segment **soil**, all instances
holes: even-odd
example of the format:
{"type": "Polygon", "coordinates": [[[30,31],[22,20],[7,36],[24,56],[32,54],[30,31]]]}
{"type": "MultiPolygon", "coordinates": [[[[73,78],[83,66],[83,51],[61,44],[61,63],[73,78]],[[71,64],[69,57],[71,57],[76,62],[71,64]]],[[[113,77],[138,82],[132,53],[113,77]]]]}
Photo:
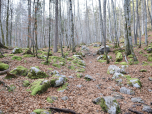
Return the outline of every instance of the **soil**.
{"type": "MultiPolygon", "coordinates": [[[[17,86],[14,92],[9,92],[0,84],[0,110],[4,111],[5,114],[28,114],[36,109],[42,109],[47,107],[51,107],[64,108],[73,110],[78,113],[83,114],[107,114],[101,110],[100,105],[93,104],[92,100],[98,97],[106,96],[110,96],[112,92],[117,92],[123,95],[124,99],[117,100],[121,108],[122,114],[126,112],[130,112],[131,114],[133,113],[127,110],[130,108],[139,111],[145,114],[142,110],[143,105],[139,106],[133,107],[133,104],[140,104],[138,103],[133,103],[131,100],[132,97],[139,97],[143,99],[145,103],[150,106],[152,99],[152,92],[149,92],[148,89],[152,89],[152,81],[148,81],[148,77],[152,77],[152,66],[148,65],[143,67],[142,63],[143,61],[151,63],[146,60],[148,59],[138,52],[142,50],[146,54],[148,53],[143,49],[146,47],[145,44],[142,44],[142,48],[134,47],[135,53],[139,61],[139,65],[130,65],[127,69],[128,74],[132,77],[139,78],[142,84],[142,89],[137,89],[133,87],[128,87],[125,83],[123,83],[125,87],[130,88],[135,91],[135,95],[128,95],[120,93],[119,90],[122,86],[117,86],[115,80],[112,80],[112,75],[106,73],[109,65],[114,65],[115,61],[115,55],[112,51],[108,55],[112,56],[112,60],[110,60],[110,64],[103,63],[97,62],[96,57],[97,59],[98,55],[94,56],[93,55],[100,47],[96,48],[92,46],[88,46],[91,52],[91,55],[87,55],[83,59],[86,64],[85,72],[83,74],[84,77],[87,74],[92,76],[96,80],[87,81],[83,78],[77,78],[75,70],[71,70],[64,66],[60,68],[53,67],[52,65],[44,65],[40,63],[44,60],[34,57],[24,58],[20,61],[15,60],[11,60],[11,56],[3,57],[5,58],[0,58],[0,61],[7,62],[10,66],[10,70],[12,70],[18,66],[23,66],[29,69],[32,66],[39,66],[42,71],[46,72],[49,70],[46,68],[53,68],[53,70],[57,70],[61,74],[67,76],[73,76],[73,79],[68,78],[68,82],[69,84],[68,89],[63,92],[58,92],[56,88],[51,87],[44,93],[39,95],[33,96],[30,95],[30,92],[26,91],[29,87],[22,87],[23,80],[28,80],[32,82],[36,79],[31,79],[21,76],[19,78],[15,79],[8,80],[3,78],[7,75],[5,74],[0,76],[0,80],[4,82],[8,86],[13,85],[17,86]],[[49,96],[56,96],[59,98],[53,103],[48,103],[46,99],[49,96]],[[69,99],[67,101],[63,101],[61,98],[64,96],[68,96],[69,99]],[[142,69],[146,69],[148,72],[138,72],[142,69]],[[97,89],[96,85],[101,84],[101,89],[97,89]],[[82,85],[82,87],[78,89],[77,85],[82,85]],[[113,88],[116,91],[112,91],[113,88]]],[[[11,50],[2,49],[5,54],[11,54],[11,50]]],[[[56,56],[61,56],[61,53],[52,53],[56,56]]],[[[149,41],[152,40],[152,36],[149,36],[149,41]]],[[[21,54],[15,54],[18,56],[24,56],[21,54]]],[[[47,80],[51,80],[51,76],[47,78],[47,80]]],[[[71,52],[68,57],[72,56],[71,52]]],[[[111,47],[111,51],[115,50],[111,47]]],[[[122,65],[116,64],[118,67],[122,65]]],[[[82,48],[77,48],[78,51],[82,48]]],[[[144,42],[144,35],[142,39],[144,42]]],[[[122,60],[125,62],[125,59],[122,60]]]]}

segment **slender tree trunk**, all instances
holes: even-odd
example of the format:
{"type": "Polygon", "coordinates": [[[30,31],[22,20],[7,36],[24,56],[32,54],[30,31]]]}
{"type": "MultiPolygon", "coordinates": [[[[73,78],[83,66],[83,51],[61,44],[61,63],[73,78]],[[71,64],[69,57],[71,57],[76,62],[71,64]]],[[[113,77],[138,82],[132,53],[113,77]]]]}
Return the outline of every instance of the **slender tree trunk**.
{"type": "Polygon", "coordinates": [[[132,0],[133,6],[133,27],[134,39],[134,44],[137,45],[136,38],[135,40],[136,37],[135,28],[136,30],[135,25],[135,17],[134,4],[134,0],[132,0]]]}
{"type": "Polygon", "coordinates": [[[6,45],[8,46],[9,45],[8,34],[9,33],[8,28],[9,24],[8,26],[9,14],[9,0],[8,1],[7,7],[7,11],[6,24],[6,45]]]}
{"type": "Polygon", "coordinates": [[[142,36],[144,33],[144,0],[141,0],[141,11],[142,23],[142,36]]]}
{"type": "Polygon", "coordinates": [[[145,12],[144,10],[145,14],[144,12],[145,16],[145,41],[146,45],[148,45],[148,41],[147,30],[147,13],[146,4],[146,0],[144,0],[144,8],[145,12]]]}
{"type": "Polygon", "coordinates": [[[58,50],[57,46],[58,44],[58,0],[56,0],[55,11],[55,34],[54,47],[54,52],[57,52],[58,50]]]}
{"type": "Polygon", "coordinates": [[[32,46],[30,46],[31,32],[31,0],[28,0],[28,43],[27,48],[30,48],[30,50],[32,49],[30,47],[32,46]]]}
{"type": "Polygon", "coordinates": [[[1,0],[0,1],[0,21],[1,33],[2,40],[2,44],[5,45],[4,35],[3,30],[3,28],[1,20],[1,0]]]}

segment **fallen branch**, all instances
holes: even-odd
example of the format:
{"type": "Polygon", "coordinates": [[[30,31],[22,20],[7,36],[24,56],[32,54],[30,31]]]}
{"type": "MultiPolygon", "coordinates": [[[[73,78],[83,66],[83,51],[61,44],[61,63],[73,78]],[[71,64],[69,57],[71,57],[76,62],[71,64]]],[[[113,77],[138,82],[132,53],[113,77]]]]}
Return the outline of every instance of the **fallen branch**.
{"type": "Polygon", "coordinates": [[[63,109],[57,108],[49,107],[50,110],[53,110],[57,112],[61,112],[74,114],[79,114],[74,111],[69,109],[63,109]]]}
{"type": "Polygon", "coordinates": [[[9,72],[9,69],[2,71],[0,71],[0,75],[1,75],[5,74],[9,72]]]}
{"type": "Polygon", "coordinates": [[[143,114],[143,113],[135,110],[129,109],[128,110],[137,114],[143,114]]]}

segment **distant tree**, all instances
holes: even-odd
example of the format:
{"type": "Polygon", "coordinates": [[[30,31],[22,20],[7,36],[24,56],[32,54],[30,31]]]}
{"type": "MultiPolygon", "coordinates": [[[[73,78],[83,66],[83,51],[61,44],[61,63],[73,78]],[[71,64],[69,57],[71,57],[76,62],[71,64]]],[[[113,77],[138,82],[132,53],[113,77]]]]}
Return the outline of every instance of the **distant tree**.
{"type": "Polygon", "coordinates": [[[58,0],[56,0],[55,7],[55,34],[54,45],[53,49],[54,47],[54,52],[57,52],[58,50],[57,46],[58,44],[58,0]]]}

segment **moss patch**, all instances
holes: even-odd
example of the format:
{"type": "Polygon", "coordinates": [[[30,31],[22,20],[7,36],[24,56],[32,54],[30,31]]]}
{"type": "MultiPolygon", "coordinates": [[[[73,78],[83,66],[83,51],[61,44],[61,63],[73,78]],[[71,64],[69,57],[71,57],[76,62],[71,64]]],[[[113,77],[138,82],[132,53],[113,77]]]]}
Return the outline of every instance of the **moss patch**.
{"type": "Polygon", "coordinates": [[[75,70],[75,68],[72,64],[71,66],[68,66],[68,69],[75,70]]]}
{"type": "Polygon", "coordinates": [[[151,54],[150,55],[149,54],[147,58],[148,60],[148,61],[152,62],[152,54],[151,54]]]}
{"type": "Polygon", "coordinates": [[[27,87],[31,84],[30,83],[28,80],[24,80],[23,82],[23,86],[26,87],[27,87]]]}
{"type": "Polygon", "coordinates": [[[9,92],[11,92],[15,90],[17,88],[13,85],[11,85],[8,89],[9,92]]]}
{"type": "Polygon", "coordinates": [[[52,64],[52,66],[59,68],[61,68],[61,65],[57,64],[53,63],[55,64],[52,64]]]}
{"type": "Polygon", "coordinates": [[[30,54],[26,54],[22,57],[33,57],[35,56],[30,54]]]}
{"type": "Polygon", "coordinates": [[[76,69],[76,72],[84,72],[86,70],[82,68],[79,69],[76,69]]]}
{"type": "Polygon", "coordinates": [[[23,52],[21,48],[13,48],[15,49],[11,52],[14,54],[21,53],[23,52]]]}
{"type": "Polygon", "coordinates": [[[0,63],[0,71],[7,70],[9,67],[9,65],[4,63],[0,63]]]}
{"type": "Polygon", "coordinates": [[[106,112],[108,111],[108,108],[105,102],[104,98],[101,98],[101,100],[100,105],[103,111],[106,112]]]}
{"type": "Polygon", "coordinates": [[[147,70],[145,69],[141,69],[140,72],[147,72],[147,70]]]}
{"type": "Polygon", "coordinates": [[[22,59],[22,57],[18,56],[14,56],[13,55],[12,60],[16,60],[21,61],[22,59]]]}
{"type": "Polygon", "coordinates": [[[59,98],[55,96],[49,96],[48,98],[47,96],[47,100],[46,98],[47,102],[52,103],[59,98]]]}
{"type": "Polygon", "coordinates": [[[37,114],[42,114],[43,111],[47,111],[48,112],[47,110],[43,109],[37,109],[32,112],[35,112],[37,114]]]}
{"type": "Polygon", "coordinates": [[[133,58],[133,55],[128,55],[128,58],[133,58]]]}
{"type": "Polygon", "coordinates": [[[28,72],[28,69],[22,66],[18,66],[17,68],[13,69],[10,73],[17,75],[19,75],[26,76],[28,72]]]}
{"type": "Polygon", "coordinates": [[[120,65],[129,65],[125,62],[121,62],[120,65]]]}
{"type": "Polygon", "coordinates": [[[44,84],[40,84],[45,80],[43,79],[39,79],[35,81],[30,85],[31,89],[30,87],[31,95],[34,95],[42,93],[46,91],[47,91],[47,90],[50,86],[49,80],[48,82],[44,82],[44,84]]]}
{"type": "Polygon", "coordinates": [[[54,87],[55,85],[55,81],[58,79],[51,79],[50,84],[51,87],[54,87]]]}
{"type": "Polygon", "coordinates": [[[76,73],[77,78],[82,78],[83,77],[82,74],[77,73],[77,75],[76,73]]]}
{"type": "Polygon", "coordinates": [[[118,52],[116,55],[116,62],[119,62],[123,60],[123,57],[121,52],[118,52]]]}

